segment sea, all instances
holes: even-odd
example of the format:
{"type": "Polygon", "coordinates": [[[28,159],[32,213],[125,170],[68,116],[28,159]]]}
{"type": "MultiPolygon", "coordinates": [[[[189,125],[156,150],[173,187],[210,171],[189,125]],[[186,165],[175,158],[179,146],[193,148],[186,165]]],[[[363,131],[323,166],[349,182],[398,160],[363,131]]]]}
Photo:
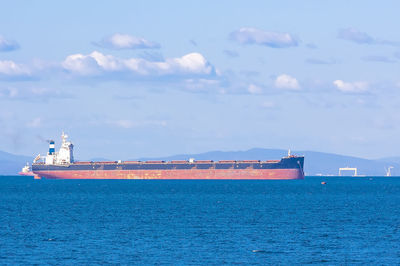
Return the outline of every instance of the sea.
{"type": "Polygon", "coordinates": [[[212,180],[35,180],[31,177],[0,176],[0,265],[256,265],[302,265],[306,264],[325,265],[400,265],[400,177],[307,177],[303,180],[270,181],[212,180]]]}

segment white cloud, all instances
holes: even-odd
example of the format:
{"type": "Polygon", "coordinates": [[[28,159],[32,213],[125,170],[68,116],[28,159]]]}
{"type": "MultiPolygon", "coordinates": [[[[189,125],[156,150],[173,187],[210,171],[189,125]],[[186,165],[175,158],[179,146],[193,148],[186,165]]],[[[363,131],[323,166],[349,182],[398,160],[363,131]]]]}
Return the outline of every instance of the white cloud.
{"type": "Polygon", "coordinates": [[[247,89],[249,93],[254,94],[261,94],[263,92],[262,88],[256,85],[252,84],[250,84],[247,89]]]}
{"type": "Polygon", "coordinates": [[[18,43],[14,41],[5,39],[4,37],[0,35],[0,51],[6,52],[8,51],[12,51],[18,49],[19,47],[18,43]]]}
{"type": "Polygon", "coordinates": [[[152,42],[140,37],[133,36],[131,35],[117,33],[113,35],[103,39],[98,45],[106,48],[117,49],[140,49],[159,48],[160,46],[158,43],[152,42]]]}
{"type": "Polygon", "coordinates": [[[274,48],[285,48],[289,47],[298,46],[298,41],[295,37],[288,33],[284,33],[268,31],[264,31],[259,29],[243,27],[235,31],[230,34],[230,38],[242,44],[255,44],[262,45],[274,48]]]}
{"type": "Polygon", "coordinates": [[[95,51],[88,55],[77,54],[68,56],[62,63],[62,66],[67,70],[75,74],[82,75],[95,75],[104,72],[112,73],[113,72],[126,72],[142,76],[155,75],[206,75],[213,74],[214,70],[213,66],[199,53],[191,53],[178,58],[171,58],[161,61],[150,61],[140,58],[121,59],[110,55],[104,55],[99,52],[95,51]]]}
{"type": "Polygon", "coordinates": [[[360,81],[356,82],[345,82],[341,80],[336,80],[332,83],[335,85],[337,89],[343,92],[352,93],[359,93],[366,92],[368,89],[368,84],[369,83],[360,81]]]}
{"type": "Polygon", "coordinates": [[[62,63],[62,66],[67,70],[77,74],[84,75],[88,75],[97,74],[100,72],[100,68],[98,63],[95,59],[93,53],[91,55],[87,56],[80,54],[76,54],[68,56],[62,63]]]}
{"type": "Polygon", "coordinates": [[[366,33],[353,28],[345,28],[347,29],[343,29],[339,30],[338,34],[338,38],[346,40],[355,42],[361,44],[372,44],[376,42],[376,40],[372,37],[366,33]]]}
{"type": "Polygon", "coordinates": [[[299,90],[300,88],[299,82],[298,82],[296,78],[292,77],[291,76],[286,74],[281,74],[283,75],[279,75],[275,80],[275,87],[283,89],[295,90],[299,90]]]}
{"type": "Polygon", "coordinates": [[[388,40],[384,40],[376,38],[373,37],[366,33],[354,28],[348,28],[344,29],[340,29],[338,33],[338,38],[354,42],[358,44],[379,44],[383,45],[400,46],[400,43],[388,40]]]}
{"type": "Polygon", "coordinates": [[[12,61],[8,60],[1,61],[0,59],[0,75],[13,76],[26,76],[30,74],[30,72],[27,67],[21,64],[18,64],[12,61]]]}

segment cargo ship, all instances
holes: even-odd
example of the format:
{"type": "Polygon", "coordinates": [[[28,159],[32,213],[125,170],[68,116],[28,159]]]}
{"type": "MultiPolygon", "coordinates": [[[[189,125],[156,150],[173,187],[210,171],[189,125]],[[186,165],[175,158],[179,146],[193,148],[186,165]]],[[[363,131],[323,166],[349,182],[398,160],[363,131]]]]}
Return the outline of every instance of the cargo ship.
{"type": "Polygon", "coordinates": [[[216,161],[210,160],[197,160],[193,159],[176,161],[106,161],[102,162],[84,161],[74,161],[73,152],[74,145],[66,139],[68,136],[63,133],[61,146],[58,152],[55,151],[55,141],[49,141],[49,150],[46,156],[42,159],[40,155],[35,158],[30,169],[36,179],[44,178],[49,179],[218,179],[256,179],[265,180],[274,179],[278,180],[287,179],[304,179],[304,174],[303,168],[304,162],[304,157],[291,155],[289,150],[288,156],[284,157],[279,160],[223,160],[216,161]]]}

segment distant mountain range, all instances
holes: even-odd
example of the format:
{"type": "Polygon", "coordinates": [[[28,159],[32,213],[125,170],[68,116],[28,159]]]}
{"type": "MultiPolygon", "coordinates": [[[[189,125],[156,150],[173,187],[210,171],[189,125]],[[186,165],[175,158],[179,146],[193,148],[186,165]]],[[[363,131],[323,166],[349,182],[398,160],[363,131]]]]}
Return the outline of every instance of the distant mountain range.
{"type": "MultiPolygon", "coordinates": [[[[357,167],[359,175],[366,175],[381,176],[385,175],[385,170],[392,165],[392,175],[400,176],[400,157],[393,157],[371,160],[356,157],[310,151],[293,151],[292,154],[301,155],[305,155],[305,165],[304,167],[306,175],[338,175],[338,169],[341,167],[357,167]]],[[[251,160],[257,160],[278,159],[287,155],[287,150],[254,148],[246,151],[229,151],[225,152],[219,151],[212,151],[204,153],[194,154],[182,154],[165,157],[138,158],[128,160],[181,160],[187,160],[191,158],[198,160],[251,160]]],[[[15,155],[0,151],[0,175],[13,175],[18,173],[27,162],[32,162],[33,157],[15,155]]],[[[91,161],[105,161],[105,158],[92,158],[91,161]]]]}
{"type": "Polygon", "coordinates": [[[21,171],[22,167],[26,165],[27,161],[28,162],[32,163],[33,157],[24,156],[20,155],[14,155],[6,152],[0,151],[0,175],[14,175],[21,171]]]}

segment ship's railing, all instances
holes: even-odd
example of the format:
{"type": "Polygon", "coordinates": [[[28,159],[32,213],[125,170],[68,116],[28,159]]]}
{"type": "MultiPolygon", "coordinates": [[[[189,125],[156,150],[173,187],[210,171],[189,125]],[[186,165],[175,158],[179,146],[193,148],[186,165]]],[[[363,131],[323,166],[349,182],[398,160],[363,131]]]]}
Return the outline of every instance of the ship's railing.
{"type": "MultiPolygon", "coordinates": [[[[258,160],[220,160],[215,162],[212,160],[197,160],[192,162],[184,160],[177,160],[167,161],[157,160],[154,160],[150,161],[94,161],[96,162],[90,161],[82,161],[74,162],[74,164],[82,165],[99,164],[154,164],[187,164],[191,163],[202,164],[208,164],[213,163],[211,164],[220,163],[230,164],[251,163],[278,163],[282,161],[280,160],[268,160],[264,161],[258,160]]],[[[38,164],[46,164],[42,162],[40,163],[35,163],[38,164]]]]}
{"type": "Polygon", "coordinates": [[[88,161],[83,161],[81,162],[75,162],[74,164],[86,165],[91,164],[116,164],[120,162],[116,161],[94,161],[86,162],[88,161]]]}

